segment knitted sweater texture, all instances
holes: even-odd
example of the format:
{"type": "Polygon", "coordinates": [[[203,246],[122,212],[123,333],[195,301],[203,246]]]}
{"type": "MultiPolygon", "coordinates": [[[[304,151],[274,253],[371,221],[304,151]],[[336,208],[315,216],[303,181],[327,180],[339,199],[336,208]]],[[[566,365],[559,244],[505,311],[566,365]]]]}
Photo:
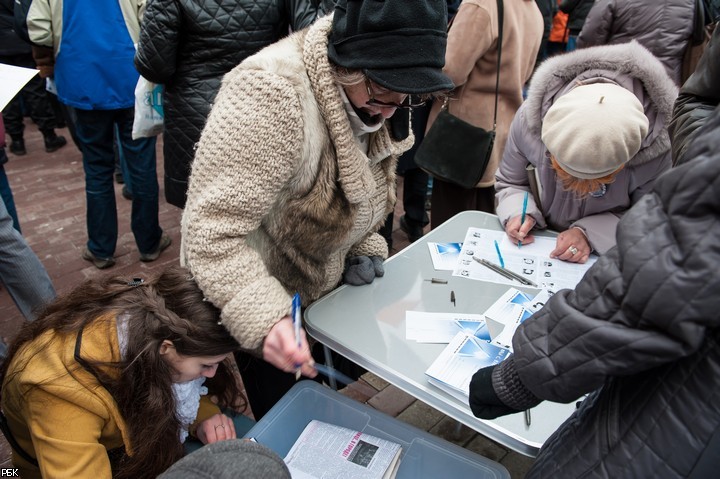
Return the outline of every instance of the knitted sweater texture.
{"type": "Polygon", "coordinates": [[[198,146],[189,183],[188,198],[182,221],[182,257],[208,298],[222,310],[222,322],[245,350],[259,353],[263,340],[274,324],[291,311],[291,295],[297,290],[306,305],[333,289],[340,281],[346,256],[365,255],[387,256],[387,245],[377,231],[395,202],[395,168],[398,156],[412,145],[412,136],[398,143],[391,138],[386,127],[372,134],[367,155],[360,148],[352,132],[327,55],[327,40],[333,16],[319,19],[314,25],[262,50],[226,74],[198,146]]]}

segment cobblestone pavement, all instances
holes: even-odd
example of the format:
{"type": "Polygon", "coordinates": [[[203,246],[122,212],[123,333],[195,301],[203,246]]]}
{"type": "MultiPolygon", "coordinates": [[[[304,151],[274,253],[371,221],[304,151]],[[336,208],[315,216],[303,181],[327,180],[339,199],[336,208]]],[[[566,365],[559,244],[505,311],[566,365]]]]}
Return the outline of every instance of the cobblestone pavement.
{"type": "MultiPolygon", "coordinates": [[[[154,263],[141,263],[130,228],[130,202],[121,196],[121,185],[115,185],[118,211],[119,235],[114,267],[101,271],[80,257],[86,242],[84,179],[81,155],[71,140],[68,130],[57,130],[68,139],[68,145],[52,153],[45,153],[42,137],[33,123],[26,119],[25,141],[28,155],[16,156],[8,152],[9,160],[5,167],[14,194],[23,234],[46,268],[58,292],[66,292],[84,280],[111,274],[147,273],[178,262],[181,210],[165,202],[162,190],[162,143],[158,141],[158,176],[161,187],[160,222],[163,229],[171,236],[173,243],[154,263]]],[[[522,478],[532,463],[532,459],[514,452],[476,433],[372,374],[368,373],[358,382],[345,388],[342,393],[397,418],[500,463],[509,470],[513,478],[522,478]]],[[[23,319],[5,290],[0,288],[0,336],[10,339],[17,333],[23,319]]],[[[393,232],[393,254],[409,244],[406,236],[399,228],[398,221],[402,213],[401,205],[397,204],[393,232]]],[[[10,450],[4,438],[0,438],[0,467],[8,467],[10,463],[10,450]]],[[[402,197],[402,178],[398,178],[398,197],[402,197]]]]}

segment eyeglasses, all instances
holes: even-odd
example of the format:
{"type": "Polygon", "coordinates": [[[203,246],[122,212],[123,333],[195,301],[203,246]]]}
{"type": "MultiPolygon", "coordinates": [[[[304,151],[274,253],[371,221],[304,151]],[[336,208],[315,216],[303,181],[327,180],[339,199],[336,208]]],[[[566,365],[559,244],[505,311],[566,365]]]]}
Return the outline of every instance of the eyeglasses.
{"type": "Polygon", "coordinates": [[[366,76],[365,81],[365,85],[369,99],[366,103],[371,106],[383,108],[387,108],[410,109],[420,107],[425,105],[426,101],[420,101],[412,102],[413,98],[411,95],[407,95],[405,99],[402,103],[388,102],[381,101],[374,98],[374,94],[372,88],[371,82],[366,76]]]}

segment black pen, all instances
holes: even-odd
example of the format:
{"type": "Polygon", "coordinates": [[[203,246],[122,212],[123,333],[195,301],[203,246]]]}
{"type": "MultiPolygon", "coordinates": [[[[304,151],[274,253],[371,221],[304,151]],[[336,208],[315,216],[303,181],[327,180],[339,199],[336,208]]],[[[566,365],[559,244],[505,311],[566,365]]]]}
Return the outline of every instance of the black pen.
{"type": "Polygon", "coordinates": [[[525,285],[534,287],[538,288],[536,284],[528,279],[512,271],[511,271],[484,259],[473,256],[473,259],[489,269],[509,279],[517,281],[525,285]]]}

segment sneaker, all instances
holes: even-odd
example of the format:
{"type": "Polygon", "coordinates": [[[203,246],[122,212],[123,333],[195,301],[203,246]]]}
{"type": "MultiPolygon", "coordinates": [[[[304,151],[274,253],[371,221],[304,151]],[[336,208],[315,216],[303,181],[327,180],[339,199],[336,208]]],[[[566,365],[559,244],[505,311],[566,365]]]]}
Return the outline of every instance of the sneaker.
{"type": "Polygon", "coordinates": [[[421,238],[424,235],[422,227],[415,223],[410,223],[406,220],[406,216],[402,216],[399,221],[399,225],[401,230],[406,234],[410,242],[414,242],[421,238]]]}
{"type": "Polygon", "coordinates": [[[132,195],[128,188],[126,184],[124,184],[121,190],[122,197],[128,200],[132,200],[132,195]]]}
{"type": "Polygon", "coordinates": [[[9,147],[9,151],[18,156],[26,155],[27,153],[25,146],[24,139],[20,138],[21,139],[12,139],[9,147]]]}
{"type": "Polygon", "coordinates": [[[116,183],[119,184],[124,184],[124,178],[122,173],[120,170],[116,170],[114,173],[114,178],[116,183]]]}
{"type": "Polygon", "coordinates": [[[51,131],[44,135],[44,143],[46,152],[50,153],[55,151],[68,144],[64,136],[58,135],[53,131],[51,131]]]}
{"type": "Polygon", "coordinates": [[[154,261],[159,257],[160,253],[171,245],[172,241],[170,237],[167,234],[163,233],[160,240],[159,244],[157,248],[154,252],[150,253],[140,253],[140,261],[145,262],[150,262],[154,261]]]}
{"type": "Polygon", "coordinates": [[[82,254],[82,259],[92,262],[95,267],[99,269],[105,269],[110,267],[114,265],[115,261],[113,257],[107,258],[100,258],[95,255],[86,247],[82,254]]]}

